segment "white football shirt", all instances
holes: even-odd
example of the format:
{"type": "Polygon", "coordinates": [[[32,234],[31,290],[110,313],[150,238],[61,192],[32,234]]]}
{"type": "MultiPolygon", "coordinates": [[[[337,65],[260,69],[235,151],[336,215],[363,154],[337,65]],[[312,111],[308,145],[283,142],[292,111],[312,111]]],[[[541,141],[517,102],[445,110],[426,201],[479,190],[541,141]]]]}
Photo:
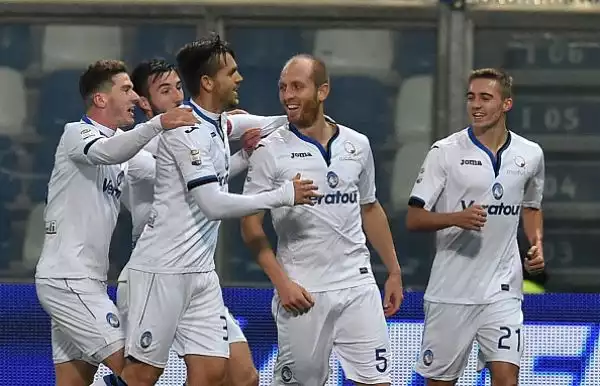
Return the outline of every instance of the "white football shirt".
{"type": "Polygon", "coordinates": [[[89,147],[98,139],[114,135],[115,131],[97,123],[84,116],[80,122],[67,123],[55,153],[55,163],[48,186],[48,196],[44,214],[46,234],[42,251],[36,270],[36,278],[89,278],[106,281],[109,264],[108,257],[110,241],[118,216],[124,178],[127,172],[127,164],[113,165],[93,165],[86,156],[89,147]]]}
{"type": "MultiPolygon", "coordinates": [[[[131,172],[127,176],[127,182],[124,187],[123,193],[127,198],[125,205],[130,212],[132,217],[132,242],[134,247],[150,217],[154,194],[154,178],[150,179],[144,178],[132,178],[131,172]]],[[[245,131],[252,128],[261,128],[261,136],[266,136],[273,132],[276,128],[287,122],[287,116],[260,116],[248,114],[241,114],[229,115],[225,114],[227,121],[227,126],[228,136],[230,140],[239,140],[245,131]]],[[[158,148],[159,137],[154,137],[129,163],[129,169],[135,168],[136,166],[147,167],[148,164],[154,167],[158,148]]]]}
{"type": "Polygon", "coordinates": [[[218,182],[222,191],[228,191],[230,149],[228,140],[222,128],[227,126],[225,114],[219,115],[206,111],[190,100],[189,104],[201,123],[193,127],[183,127],[163,132],[160,136],[156,160],[156,175],[154,201],[149,220],[127,264],[127,268],[154,273],[167,273],[208,272],[214,270],[214,256],[221,221],[208,220],[188,191],[203,184],[218,182]]]}
{"type": "Polygon", "coordinates": [[[454,226],[436,232],[436,254],[424,299],[429,301],[462,304],[485,304],[508,298],[522,298],[522,269],[517,240],[518,226],[522,207],[541,208],[544,182],[544,155],[540,146],[510,131],[507,140],[495,156],[476,138],[471,128],[467,128],[433,144],[424,162],[413,188],[409,205],[423,206],[427,210],[443,213],[458,212],[473,204],[482,205],[488,213],[487,220],[481,231],[468,231],[454,226]]]}
{"type": "Polygon", "coordinates": [[[376,202],[374,162],[369,142],[367,137],[347,127],[337,125],[338,130],[326,147],[301,133],[293,125],[285,125],[260,142],[250,158],[250,164],[244,190],[244,194],[255,194],[275,189],[299,173],[305,178],[313,180],[323,196],[317,200],[314,206],[283,207],[271,210],[273,225],[278,237],[277,258],[290,278],[312,292],[326,291],[347,288],[375,282],[370,262],[370,255],[362,228],[361,205],[376,202]]]}
{"type": "MultiPolygon", "coordinates": [[[[126,198],[123,202],[131,214],[132,220],[132,243],[134,246],[141,234],[149,218],[151,211],[154,193],[155,172],[145,178],[137,178],[134,173],[129,172],[127,176],[123,191],[126,198]]],[[[157,152],[159,137],[157,136],[150,141],[137,155],[128,162],[128,167],[129,171],[139,168],[155,170],[155,159],[157,152]]]]}

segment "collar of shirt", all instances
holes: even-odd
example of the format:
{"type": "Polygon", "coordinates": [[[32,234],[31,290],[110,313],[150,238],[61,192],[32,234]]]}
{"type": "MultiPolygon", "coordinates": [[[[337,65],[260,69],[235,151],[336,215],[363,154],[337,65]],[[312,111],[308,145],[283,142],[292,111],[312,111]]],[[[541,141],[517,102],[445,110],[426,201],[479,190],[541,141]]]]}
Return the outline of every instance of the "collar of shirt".
{"type": "Polygon", "coordinates": [[[90,124],[96,127],[101,133],[107,137],[111,137],[115,134],[116,130],[111,129],[105,126],[100,124],[97,122],[86,116],[85,116],[80,120],[86,123],[90,124]]]}
{"type": "Polygon", "coordinates": [[[226,117],[225,115],[213,113],[206,110],[197,104],[190,98],[188,101],[184,102],[184,104],[190,106],[198,116],[208,122],[214,126],[217,132],[223,141],[225,140],[224,133],[223,134],[221,119],[226,117]]]}

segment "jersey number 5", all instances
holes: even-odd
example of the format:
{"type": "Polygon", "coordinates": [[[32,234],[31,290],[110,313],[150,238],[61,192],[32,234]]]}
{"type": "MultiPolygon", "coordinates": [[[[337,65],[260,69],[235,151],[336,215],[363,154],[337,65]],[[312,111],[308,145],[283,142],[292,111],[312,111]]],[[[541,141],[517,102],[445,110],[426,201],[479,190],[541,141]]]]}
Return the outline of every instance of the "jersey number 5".
{"type": "MultiPolygon", "coordinates": [[[[512,347],[505,343],[505,340],[510,338],[512,335],[511,329],[508,327],[500,327],[500,329],[504,334],[499,338],[498,343],[498,349],[510,350],[512,347]]],[[[517,352],[520,352],[521,346],[521,332],[520,328],[514,331],[517,336],[517,346],[516,348],[517,352]]]]}
{"type": "Polygon", "coordinates": [[[378,372],[382,373],[386,371],[388,366],[388,362],[386,357],[381,354],[386,354],[387,350],[384,348],[380,348],[382,349],[375,349],[375,360],[380,363],[376,363],[376,368],[378,372]]]}

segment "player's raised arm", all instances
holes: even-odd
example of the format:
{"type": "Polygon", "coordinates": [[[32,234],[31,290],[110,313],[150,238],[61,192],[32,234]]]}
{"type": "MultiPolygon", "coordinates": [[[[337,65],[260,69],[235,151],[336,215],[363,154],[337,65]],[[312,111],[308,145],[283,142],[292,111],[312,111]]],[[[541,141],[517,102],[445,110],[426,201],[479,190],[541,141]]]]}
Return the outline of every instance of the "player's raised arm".
{"type": "MultiPolygon", "coordinates": [[[[263,228],[264,212],[259,213],[242,218],[241,223],[242,238],[248,247],[255,255],[259,265],[272,282],[278,293],[282,306],[289,312],[295,315],[305,314],[314,304],[314,300],[308,291],[290,279],[277,259],[263,228]]],[[[263,145],[259,145],[256,153],[250,158],[251,166],[244,187],[244,194],[261,194],[269,191],[273,188],[275,169],[275,161],[272,156],[263,145]]]]}
{"type": "Polygon", "coordinates": [[[485,222],[487,214],[480,205],[473,205],[459,212],[449,213],[439,213],[431,211],[445,187],[447,178],[443,150],[440,146],[434,144],[430,150],[421,168],[411,194],[408,205],[409,206],[406,218],[406,228],[411,231],[435,231],[455,226],[470,230],[480,230],[485,222]]]}
{"type": "Polygon", "coordinates": [[[523,224],[523,228],[530,245],[527,258],[525,261],[525,268],[531,273],[537,273],[544,269],[543,244],[543,215],[541,206],[542,202],[545,176],[545,168],[544,155],[542,149],[538,147],[539,151],[538,161],[534,173],[526,185],[524,195],[522,216],[523,224]]]}
{"type": "Polygon", "coordinates": [[[260,128],[260,136],[263,137],[267,136],[278,128],[287,123],[287,118],[285,115],[275,116],[261,116],[249,114],[236,114],[227,116],[228,124],[228,136],[230,140],[237,140],[241,139],[245,132],[250,129],[256,128],[260,128]]]}
{"type": "Polygon", "coordinates": [[[153,138],[164,129],[167,130],[182,126],[195,124],[197,120],[190,109],[181,109],[177,108],[153,118],[147,122],[139,125],[134,129],[113,137],[107,138],[97,135],[90,135],[89,130],[93,130],[91,125],[81,124],[68,124],[65,128],[64,142],[70,158],[77,162],[83,162],[96,165],[103,164],[107,165],[123,163],[129,160],[137,153],[153,138]]]}
{"type": "Polygon", "coordinates": [[[401,273],[401,269],[398,261],[388,220],[385,211],[376,198],[375,176],[374,160],[370,146],[364,150],[368,152],[365,160],[365,164],[359,178],[358,186],[359,190],[363,228],[367,237],[381,258],[388,271],[388,278],[385,285],[384,298],[384,308],[386,316],[394,315],[398,310],[403,299],[403,293],[401,273]]]}
{"type": "Polygon", "coordinates": [[[180,171],[187,184],[188,190],[206,217],[211,220],[239,217],[255,213],[260,210],[270,209],[285,206],[292,206],[298,204],[312,204],[311,198],[317,195],[312,181],[296,179],[292,181],[286,181],[280,188],[259,194],[246,196],[226,192],[221,189],[222,179],[227,176],[218,176],[213,165],[210,146],[212,142],[209,134],[196,127],[186,129],[182,128],[172,132],[165,132],[164,136],[165,142],[176,159],[180,171]],[[195,131],[194,139],[190,134],[195,131]]]}

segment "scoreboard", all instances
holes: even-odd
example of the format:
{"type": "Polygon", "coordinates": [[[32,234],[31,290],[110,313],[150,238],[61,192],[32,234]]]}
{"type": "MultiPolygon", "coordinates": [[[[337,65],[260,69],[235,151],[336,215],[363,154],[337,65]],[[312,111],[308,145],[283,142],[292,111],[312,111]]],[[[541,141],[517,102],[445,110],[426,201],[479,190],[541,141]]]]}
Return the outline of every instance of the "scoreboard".
{"type": "Polygon", "coordinates": [[[540,144],[545,151],[546,171],[543,207],[545,218],[558,221],[550,221],[545,230],[544,249],[551,277],[561,276],[565,279],[583,281],[600,273],[600,260],[596,259],[596,252],[600,236],[600,226],[591,226],[600,215],[600,33],[587,31],[540,29],[521,30],[517,29],[482,29],[475,31],[475,67],[500,67],[506,69],[513,77],[514,106],[508,116],[508,125],[510,129],[540,144]]]}

